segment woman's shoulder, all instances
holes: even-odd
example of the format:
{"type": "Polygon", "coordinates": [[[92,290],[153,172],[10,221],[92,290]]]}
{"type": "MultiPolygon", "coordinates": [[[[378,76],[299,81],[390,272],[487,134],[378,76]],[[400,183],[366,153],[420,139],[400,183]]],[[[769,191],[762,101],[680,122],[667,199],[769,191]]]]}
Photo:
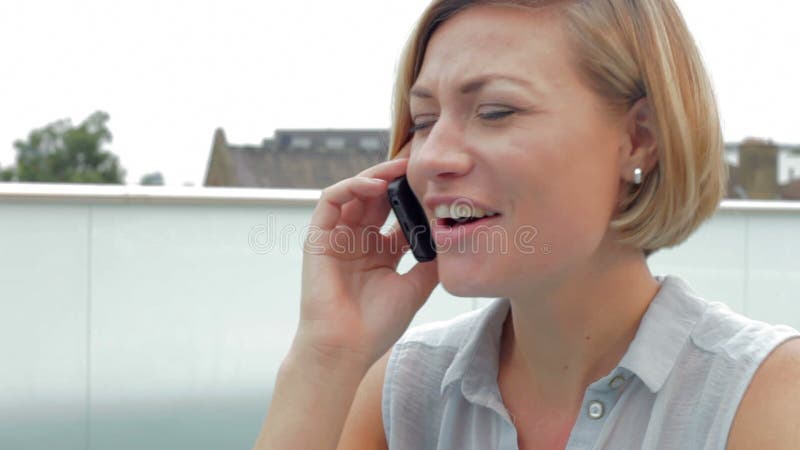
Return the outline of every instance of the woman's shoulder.
{"type": "MultiPolygon", "coordinates": [[[[663,387],[659,389],[651,419],[660,424],[659,429],[681,429],[680,435],[651,436],[651,442],[665,443],[658,439],[679,440],[694,448],[725,448],[729,434],[733,435],[732,425],[737,412],[752,410],[744,399],[746,395],[755,398],[766,398],[768,394],[759,395],[759,389],[752,391],[747,387],[763,385],[762,379],[773,385],[776,378],[769,369],[775,356],[778,365],[787,358],[797,364],[799,331],[788,325],[770,323],[749,317],[736,311],[723,302],[708,300],[683,287],[678,294],[669,297],[670,307],[677,311],[689,309],[697,313],[690,316],[677,314],[670,316],[680,322],[694,316],[697,320],[685,325],[690,328],[689,339],[682,344],[663,387]],[[788,350],[777,351],[780,348],[791,350],[788,357],[780,356],[788,350]]],[[[747,419],[736,419],[743,423],[752,423],[747,419]]],[[[741,431],[749,425],[736,425],[741,431]]],[[[746,448],[769,448],[762,446],[746,448]]],[[[674,322],[671,327],[680,326],[674,322]]],[[[790,387],[784,382],[784,388],[790,387]]]]}
{"type": "Polygon", "coordinates": [[[727,444],[727,450],[759,448],[768,448],[776,450],[796,449],[800,441],[800,430],[796,425],[796,419],[800,413],[800,340],[793,339],[782,344],[774,350],[759,368],[742,399],[733,422],[727,444]]]}
{"type": "Polygon", "coordinates": [[[764,358],[776,347],[786,340],[800,335],[800,331],[788,325],[769,323],[746,316],[734,310],[725,303],[715,301],[709,303],[703,314],[691,334],[691,341],[699,350],[730,360],[744,360],[752,362],[754,358],[759,360],[764,358]]]}
{"type": "Polygon", "coordinates": [[[681,328],[688,336],[688,348],[684,348],[683,357],[693,352],[705,354],[704,359],[718,358],[752,362],[756,359],[762,359],[774,348],[786,339],[800,335],[798,330],[788,325],[770,323],[752,318],[736,311],[726,303],[698,294],[682,277],[675,275],[657,276],[662,282],[662,288],[644,318],[659,322],[672,322],[658,337],[677,337],[667,333],[672,329],[681,328]]]}
{"type": "Polygon", "coordinates": [[[694,379],[690,374],[701,376],[706,380],[697,387],[708,386],[721,391],[726,387],[731,400],[741,396],[757,370],[777,347],[789,340],[800,337],[800,331],[786,324],[776,324],[755,319],[736,311],[726,303],[704,299],[688,289],[683,292],[687,302],[703,305],[695,309],[700,312],[696,321],[691,327],[688,341],[678,357],[671,377],[674,382],[682,383],[694,379]]]}

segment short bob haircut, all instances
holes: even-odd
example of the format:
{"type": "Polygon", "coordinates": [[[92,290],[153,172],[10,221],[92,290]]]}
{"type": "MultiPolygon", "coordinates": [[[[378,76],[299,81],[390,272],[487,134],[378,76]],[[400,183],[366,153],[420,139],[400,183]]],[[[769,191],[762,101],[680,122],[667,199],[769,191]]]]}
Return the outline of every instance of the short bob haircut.
{"type": "Polygon", "coordinates": [[[394,92],[392,130],[389,157],[393,158],[410,138],[411,119],[409,108],[409,91],[420,72],[427,45],[437,28],[456,13],[475,5],[489,4],[533,8],[552,8],[560,15],[571,39],[578,73],[592,90],[607,101],[610,114],[623,114],[642,97],[647,97],[656,122],[658,164],[653,170],[645,174],[640,185],[628,184],[616,214],[608,225],[619,233],[619,243],[643,250],[646,257],[659,249],[678,245],[714,213],[725,193],[728,171],[723,154],[723,143],[715,97],[699,52],[679,10],[672,0],[434,0],[424,13],[412,34],[401,57],[394,92]]]}

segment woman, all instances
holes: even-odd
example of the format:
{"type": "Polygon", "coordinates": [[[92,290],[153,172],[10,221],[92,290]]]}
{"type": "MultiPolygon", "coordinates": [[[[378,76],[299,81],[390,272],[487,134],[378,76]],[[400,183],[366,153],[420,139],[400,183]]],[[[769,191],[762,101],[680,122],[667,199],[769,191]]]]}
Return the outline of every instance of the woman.
{"type": "Polygon", "coordinates": [[[392,159],[324,190],[311,222],[322,231],[304,261],[300,324],[291,350],[281,368],[271,408],[256,447],[274,449],[582,449],[797,449],[800,439],[795,425],[800,409],[800,332],[751,320],[696,296],[679,277],[652,277],[645,260],[650,253],[682,242],[716,209],[726,183],[719,123],[707,75],[680,14],[671,0],[512,1],[436,0],[424,14],[402,60],[396,92],[392,159]],[[402,276],[395,270],[402,252],[387,244],[401,237],[399,230],[362,241],[353,253],[329,244],[383,224],[389,210],[384,197],[388,181],[405,174],[433,224],[438,253],[435,262],[421,263],[402,276]],[[417,328],[401,336],[438,281],[455,296],[501,297],[486,308],[443,323],[417,328]],[[539,247],[521,246],[512,238],[520,229],[534,230],[539,247]],[[511,243],[505,252],[493,245],[502,237],[477,231],[481,226],[503,231],[511,243]],[[452,217],[465,206],[476,223],[466,224],[452,217]]]}

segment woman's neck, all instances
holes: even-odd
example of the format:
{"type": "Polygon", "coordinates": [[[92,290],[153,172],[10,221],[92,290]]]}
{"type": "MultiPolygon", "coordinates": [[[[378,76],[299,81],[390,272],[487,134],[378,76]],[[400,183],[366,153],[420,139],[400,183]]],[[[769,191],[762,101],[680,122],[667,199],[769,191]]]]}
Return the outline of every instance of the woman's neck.
{"type": "Polygon", "coordinates": [[[631,252],[623,257],[615,258],[615,263],[598,269],[596,265],[590,270],[578,270],[557,285],[545,289],[533,286],[527,291],[536,294],[511,297],[511,310],[505,324],[501,344],[500,368],[504,376],[515,377],[526,392],[519,392],[537,405],[580,404],[586,387],[596,380],[606,375],[618,364],[635,335],[642,317],[661,285],[653,278],[641,253],[631,252]]]}

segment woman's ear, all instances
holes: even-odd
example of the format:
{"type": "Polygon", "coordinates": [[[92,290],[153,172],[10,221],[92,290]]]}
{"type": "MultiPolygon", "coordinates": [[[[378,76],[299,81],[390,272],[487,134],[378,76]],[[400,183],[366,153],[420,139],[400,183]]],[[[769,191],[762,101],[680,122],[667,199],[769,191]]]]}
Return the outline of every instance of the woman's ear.
{"type": "Polygon", "coordinates": [[[624,141],[620,148],[620,167],[622,179],[633,183],[634,170],[640,167],[644,178],[654,168],[658,161],[658,134],[654,115],[646,96],[636,102],[626,114],[624,120],[624,141]]]}

